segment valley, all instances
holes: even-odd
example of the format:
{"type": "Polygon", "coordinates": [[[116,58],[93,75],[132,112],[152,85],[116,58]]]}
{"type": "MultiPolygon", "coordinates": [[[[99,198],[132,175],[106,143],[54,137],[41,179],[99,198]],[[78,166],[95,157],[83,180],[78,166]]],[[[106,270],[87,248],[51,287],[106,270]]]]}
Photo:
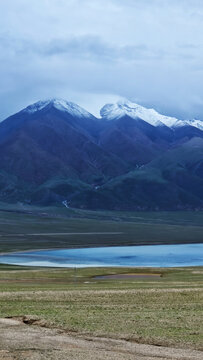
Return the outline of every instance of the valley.
{"type": "Polygon", "coordinates": [[[203,86],[203,1],[199,0],[29,0],[1,0],[0,5],[0,70],[1,76],[0,111],[0,360],[203,360],[203,86]]]}

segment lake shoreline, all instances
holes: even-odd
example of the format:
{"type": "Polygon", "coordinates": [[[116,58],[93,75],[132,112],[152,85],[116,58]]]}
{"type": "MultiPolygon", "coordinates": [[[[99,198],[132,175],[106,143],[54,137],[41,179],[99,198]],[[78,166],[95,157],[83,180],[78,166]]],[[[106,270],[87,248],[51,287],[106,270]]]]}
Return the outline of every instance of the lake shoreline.
{"type": "Polygon", "coordinates": [[[43,267],[71,268],[100,267],[139,267],[154,268],[177,267],[199,266],[203,266],[203,258],[201,255],[203,252],[203,244],[182,244],[174,245],[169,245],[132,246],[95,247],[71,249],[56,249],[40,250],[17,252],[13,253],[1,254],[0,259],[0,263],[3,264],[43,267]]]}
{"type": "Polygon", "coordinates": [[[102,244],[98,244],[98,246],[94,245],[93,246],[89,245],[85,246],[77,246],[73,247],[73,246],[68,247],[63,247],[39,248],[33,249],[33,248],[25,250],[12,251],[1,252],[0,250],[0,257],[4,255],[9,255],[14,254],[25,253],[43,251],[48,251],[67,250],[72,250],[83,249],[96,248],[94,249],[100,248],[119,247],[127,246],[127,247],[154,246],[160,246],[164,245],[169,246],[180,245],[184,245],[193,244],[191,245],[199,244],[203,244],[203,240],[202,242],[200,242],[194,241],[196,242],[174,243],[150,243],[152,244],[146,243],[147,244],[140,243],[134,244],[130,244],[120,245],[122,244],[115,245],[109,244],[111,245],[102,244]]]}

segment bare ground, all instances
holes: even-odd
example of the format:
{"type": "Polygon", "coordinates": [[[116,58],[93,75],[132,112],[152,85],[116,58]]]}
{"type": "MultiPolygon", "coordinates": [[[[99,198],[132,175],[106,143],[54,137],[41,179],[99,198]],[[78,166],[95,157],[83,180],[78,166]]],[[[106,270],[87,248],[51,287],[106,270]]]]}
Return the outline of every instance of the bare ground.
{"type": "Polygon", "coordinates": [[[25,324],[25,319],[14,319],[0,319],[0,360],[89,360],[163,360],[167,359],[176,360],[198,360],[202,359],[202,352],[194,350],[155,346],[154,345],[136,344],[138,343],[122,340],[118,340],[107,338],[101,338],[75,334],[70,334],[58,329],[49,329],[38,325],[32,326],[35,322],[30,321],[29,324],[25,324]]]}

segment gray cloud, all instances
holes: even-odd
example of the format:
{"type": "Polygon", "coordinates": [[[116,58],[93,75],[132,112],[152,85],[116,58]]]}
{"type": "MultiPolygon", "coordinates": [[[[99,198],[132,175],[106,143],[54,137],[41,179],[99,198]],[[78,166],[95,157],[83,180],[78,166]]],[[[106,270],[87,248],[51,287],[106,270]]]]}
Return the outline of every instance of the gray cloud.
{"type": "Polygon", "coordinates": [[[101,100],[108,101],[114,100],[118,97],[127,97],[146,105],[155,107],[162,112],[183,117],[203,117],[203,43],[202,39],[203,23],[203,2],[196,0],[76,0],[8,0],[0,3],[0,19],[1,23],[0,44],[0,74],[1,78],[0,101],[0,115],[1,119],[31,102],[43,98],[58,96],[78,102],[92,111],[97,111],[98,104],[102,105],[101,100]]]}
{"type": "Polygon", "coordinates": [[[153,56],[154,52],[154,49],[150,50],[146,46],[141,44],[133,46],[117,46],[111,45],[106,42],[102,41],[102,39],[97,36],[93,36],[85,35],[87,36],[76,37],[66,40],[56,39],[49,43],[41,49],[41,52],[46,55],[52,55],[65,54],[73,56],[80,56],[89,60],[95,60],[99,61],[106,60],[114,61],[118,60],[126,59],[127,61],[135,59],[142,56],[153,56]]]}
{"type": "Polygon", "coordinates": [[[6,49],[11,51],[17,55],[26,55],[35,54],[39,56],[58,56],[65,55],[73,57],[79,57],[91,61],[118,61],[123,60],[130,61],[134,61],[138,59],[156,59],[167,55],[168,54],[160,49],[155,49],[144,44],[131,45],[119,46],[105,42],[98,36],[87,35],[74,37],[67,39],[62,39],[60,38],[49,41],[45,41],[41,43],[31,42],[26,39],[22,40],[22,39],[11,38],[1,34],[0,39],[0,46],[2,50],[6,49]]]}

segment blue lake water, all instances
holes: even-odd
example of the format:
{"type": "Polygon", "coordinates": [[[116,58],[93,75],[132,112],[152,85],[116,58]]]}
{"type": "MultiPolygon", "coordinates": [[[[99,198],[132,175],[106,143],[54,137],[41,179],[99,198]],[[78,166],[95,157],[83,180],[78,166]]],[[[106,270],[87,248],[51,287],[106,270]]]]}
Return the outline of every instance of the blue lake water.
{"type": "Polygon", "coordinates": [[[124,267],[173,267],[196,266],[203,266],[203,244],[184,244],[182,245],[163,245],[141,246],[106,247],[94,248],[70,249],[33,251],[21,253],[15,253],[7,255],[0,255],[0,264],[10,264],[32,266],[59,267],[124,267]]]}

